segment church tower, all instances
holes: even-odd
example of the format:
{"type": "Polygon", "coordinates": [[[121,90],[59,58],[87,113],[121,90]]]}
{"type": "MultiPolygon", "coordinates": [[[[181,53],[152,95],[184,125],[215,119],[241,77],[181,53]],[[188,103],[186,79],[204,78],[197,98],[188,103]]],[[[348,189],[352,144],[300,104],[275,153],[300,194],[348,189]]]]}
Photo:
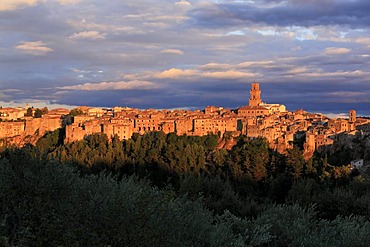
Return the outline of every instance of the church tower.
{"type": "Polygon", "coordinates": [[[257,106],[262,103],[261,98],[260,99],[261,92],[259,88],[259,83],[253,82],[252,85],[252,89],[251,87],[250,93],[249,106],[257,106]]]}
{"type": "Polygon", "coordinates": [[[353,122],[352,123],[356,122],[356,111],[354,110],[350,110],[349,113],[349,122],[353,122]]]}

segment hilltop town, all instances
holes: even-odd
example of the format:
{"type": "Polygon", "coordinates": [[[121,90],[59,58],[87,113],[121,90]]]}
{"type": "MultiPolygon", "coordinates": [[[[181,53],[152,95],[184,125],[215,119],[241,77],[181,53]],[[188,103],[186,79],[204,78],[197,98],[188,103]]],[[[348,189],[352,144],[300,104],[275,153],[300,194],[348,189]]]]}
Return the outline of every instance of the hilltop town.
{"type": "Polygon", "coordinates": [[[229,136],[237,136],[242,134],[252,138],[257,137],[265,137],[268,141],[271,148],[281,152],[293,147],[294,143],[302,143],[305,158],[310,158],[315,150],[319,151],[332,146],[336,142],[345,142],[349,139],[364,136],[368,131],[369,119],[356,117],[356,110],[349,110],[349,117],[335,119],[316,113],[310,113],[303,110],[289,111],[281,104],[268,104],[263,102],[261,98],[261,92],[259,83],[253,82],[251,87],[248,105],[235,109],[227,109],[222,107],[208,106],[203,110],[161,110],[151,109],[141,110],[127,107],[101,108],[81,107],[71,110],[61,108],[43,111],[27,107],[5,108],[0,108],[0,137],[3,145],[11,144],[22,145],[27,142],[34,142],[48,131],[53,131],[59,128],[65,128],[64,143],[81,140],[87,135],[95,133],[105,133],[110,139],[117,135],[120,140],[132,138],[133,133],[143,134],[152,131],[162,131],[167,134],[173,132],[179,135],[188,135],[201,136],[209,134],[216,134],[223,138],[227,132],[229,136]]]}

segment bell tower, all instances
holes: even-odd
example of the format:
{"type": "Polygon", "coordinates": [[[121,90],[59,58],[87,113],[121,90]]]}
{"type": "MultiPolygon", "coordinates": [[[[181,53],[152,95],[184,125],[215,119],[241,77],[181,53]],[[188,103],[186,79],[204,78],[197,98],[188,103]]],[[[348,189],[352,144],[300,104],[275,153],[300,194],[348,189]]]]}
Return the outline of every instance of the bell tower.
{"type": "Polygon", "coordinates": [[[250,92],[249,106],[257,106],[262,103],[261,98],[260,99],[261,92],[259,88],[259,83],[255,82],[253,82],[252,85],[250,92]]]}
{"type": "Polygon", "coordinates": [[[354,110],[350,110],[349,113],[349,122],[353,122],[352,123],[356,122],[356,111],[354,110]]]}

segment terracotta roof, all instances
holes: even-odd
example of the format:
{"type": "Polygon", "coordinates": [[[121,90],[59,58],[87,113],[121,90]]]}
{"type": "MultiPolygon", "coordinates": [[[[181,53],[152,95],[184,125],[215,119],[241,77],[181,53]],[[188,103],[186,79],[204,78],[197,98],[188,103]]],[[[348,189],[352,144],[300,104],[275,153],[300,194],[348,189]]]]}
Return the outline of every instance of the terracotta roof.
{"type": "Polygon", "coordinates": [[[238,108],[238,110],[268,110],[268,108],[260,106],[246,106],[238,108]]]}

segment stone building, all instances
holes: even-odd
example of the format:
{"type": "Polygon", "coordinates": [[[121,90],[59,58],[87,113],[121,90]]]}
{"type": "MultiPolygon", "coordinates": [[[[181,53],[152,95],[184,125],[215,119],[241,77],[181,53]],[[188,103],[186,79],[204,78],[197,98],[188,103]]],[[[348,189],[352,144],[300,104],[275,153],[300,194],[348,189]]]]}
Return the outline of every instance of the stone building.
{"type": "Polygon", "coordinates": [[[25,113],[26,113],[26,110],[21,108],[15,108],[7,107],[5,108],[0,108],[0,119],[3,120],[8,120],[8,121],[12,120],[16,120],[21,119],[23,118],[25,113]]]}
{"type": "Polygon", "coordinates": [[[259,83],[254,83],[256,82],[252,83],[250,93],[249,104],[247,104],[251,107],[254,107],[259,106],[262,102],[260,95],[261,97],[261,91],[259,87],[259,83]]]}
{"type": "Polygon", "coordinates": [[[182,135],[186,134],[187,135],[191,135],[191,133],[193,130],[193,121],[191,117],[183,117],[175,120],[175,131],[178,135],[182,135]]]}
{"type": "Polygon", "coordinates": [[[349,120],[347,120],[351,123],[355,123],[356,121],[356,111],[352,109],[352,110],[349,111],[349,120]]]}
{"type": "Polygon", "coordinates": [[[130,138],[134,132],[133,124],[132,124],[130,120],[125,121],[127,122],[118,122],[114,123],[110,122],[106,122],[102,124],[102,132],[106,134],[109,137],[107,138],[112,138],[117,135],[120,140],[126,140],[130,138]]]}
{"type": "Polygon", "coordinates": [[[86,134],[85,129],[84,131],[83,127],[78,124],[70,124],[72,125],[67,125],[65,128],[65,138],[64,142],[66,143],[71,142],[82,140],[86,134]]]}
{"type": "Polygon", "coordinates": [[[21,121],[22,122],[0,122],[0,138],[5,138],[17,136],[24,134],[25,128],[25,122],[21,121]]]}
{"type": "Polygon", "coordinates": [[[286,108],[284,105],[278,104],[267,104],[262,102],[261,97],[261,92],[259,84],[260,83],[254,82],[251,86],[249,102],[248,106],[245,106],[237,109],[238,116],[243,117],[253,117],[264,116],[286,112],[286,108]]]}
{"type": "MultiPolygon", "coordinates": [[[[309,158],[315,150],[322,150],[332,145],[334,141],[341,141],[341,136],[352,136],[358,132],[364,135],[370,133],[370,119],[356,118],[356,110],[350,110],[348,119],[331,119],[321,114],[315,113],[309,113],[302,110],[291,112],[287,111],[284,105],[264,103],[261,98],[261,91],[259,83],[253,82],[251,86],[248,105],[232,110],[214,106],[208,106],[203,110],[158,110],[152,109],[142,110],[126,107],[116,107],[109,109],[79,107],[83,114],[74,117],[73,122],[65,121],[69,124],[65,126],[66,142],[82,140],[86,135],[97,133],[105,133],[110,139],[117,135],[120,140],[129,139],[133,133],[143,134],[152,131],[162,131],[167,134],[173,132],[179,135],[197,135],[218,134],[222,135],[226,132],[241,133],[251,138],[264,137],[268,140],[270,147],[280,152],[292,147],[293,143],[297,140],[304,141],[305,158],[309,158]]],[[[63,118],[68,113],[68,109],[55,109],[40,118],[22,117],[23,121],[7,122],[0,122],[0,138],[6,138],[15,136],[42,135],[47,131],[52,131],[61,127],[63,118]]],[[[13,120],[23,112],[10,108],[0,108],[1,116],[13,120]]]]}

